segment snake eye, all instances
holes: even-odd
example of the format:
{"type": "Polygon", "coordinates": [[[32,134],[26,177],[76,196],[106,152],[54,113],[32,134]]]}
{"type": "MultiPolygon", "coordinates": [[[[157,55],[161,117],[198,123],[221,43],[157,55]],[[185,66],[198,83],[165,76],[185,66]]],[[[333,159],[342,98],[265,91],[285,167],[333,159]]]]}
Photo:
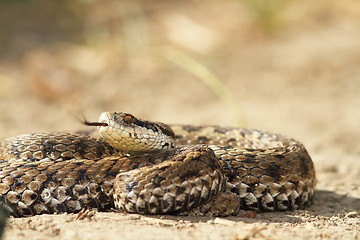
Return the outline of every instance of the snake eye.
{"type": "Polygon", "coordinates": [[[131,124],[135,121],[134,120],[133,116],[129,115],[125,115],[123,118],[123,121],[127,124],[131,124]]]}

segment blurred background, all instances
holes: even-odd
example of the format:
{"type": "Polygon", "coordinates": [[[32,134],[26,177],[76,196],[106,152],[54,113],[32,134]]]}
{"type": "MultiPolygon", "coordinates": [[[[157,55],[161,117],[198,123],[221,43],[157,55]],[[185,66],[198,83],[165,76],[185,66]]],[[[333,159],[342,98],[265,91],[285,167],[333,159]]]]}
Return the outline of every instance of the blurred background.
{"type": "MultiPolygon", "coordinates": [[[[359,157],[360,123],[360,2],[355,0],[333,1],[324,0],[312,1],[277,0],[177,1],[105,0],[101,1],[89,0],[40,1],[1,0],[0,8],[0,137],[4,138],[22,133],[70,130],[84,128],[79,119],[84,115],[90,120],[96,120],[102,111],[126,111],[142,118],[172,123],[233,125],[263,129],[291,136],[304,142],[319,167],[331,171],[338,161],[350,161],[359,157]]],[[[349,164],[348,168],[335,167],[339,172],[360,171],[349,164]]]]}

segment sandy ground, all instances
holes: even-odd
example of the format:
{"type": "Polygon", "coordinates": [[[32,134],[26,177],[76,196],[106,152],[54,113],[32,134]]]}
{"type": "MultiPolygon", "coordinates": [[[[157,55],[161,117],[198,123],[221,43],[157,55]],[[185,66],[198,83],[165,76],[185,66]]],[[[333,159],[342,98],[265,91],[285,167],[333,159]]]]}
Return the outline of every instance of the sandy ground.
{"type": "Polygon", "coordinates": [[[356,1],[329,2],[297,1],[270,6],[265,12],[249,2],[228,1],[224,4],[208,3],[205,8],[199,1],[177,4],[162,3],[154,4],[108,1],[107,5],[66,1],[65,5],[44,4],[47,11],[41,11],[36,4],[1,4],[0,9],[0,22],[15,12],[24,17],[11,21],[10,27],[1,27],[0,86],[0,138],[4,138],[23,133],[72,130],[84,128],[77,118],[84,114],[89,120],[95,120],[101,111],[127,111],[144,118],[171,123],[235,125],[239,122],[245,127],[266,129],[296,138],[305,144],[315,164],[318,182],[314,205],[306,210],[275,213],[258,213],[255,218],[234,217],[220,218],[201,218],[166,216],[145,216],[113,212],[97,213],[83,220],[76,220],[75,214],[46,215],[7,220],[4,239],[171,239],[227,239],[231,240],[270,239],[360,239],[360,92],[360,4],[356,1]],[[198,61],[204,68],[219,78],[234,99],[234,103],[219,95],[219,90],[211,90],[202,79],[209,79],[211,74],[199,73],[198,66],[188,58],[198,61]]]}

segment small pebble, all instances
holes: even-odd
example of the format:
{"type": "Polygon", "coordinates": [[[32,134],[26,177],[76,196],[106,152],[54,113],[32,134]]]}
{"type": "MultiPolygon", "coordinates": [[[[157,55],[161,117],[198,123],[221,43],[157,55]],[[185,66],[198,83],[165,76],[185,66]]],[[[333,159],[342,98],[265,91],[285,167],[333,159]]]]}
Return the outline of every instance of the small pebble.
{"type": "Polygon", "coordinates": [[[139,215],[130,215],[129,218],[129,220],[137,220],[141,218],[141,216],[139,215]]]}

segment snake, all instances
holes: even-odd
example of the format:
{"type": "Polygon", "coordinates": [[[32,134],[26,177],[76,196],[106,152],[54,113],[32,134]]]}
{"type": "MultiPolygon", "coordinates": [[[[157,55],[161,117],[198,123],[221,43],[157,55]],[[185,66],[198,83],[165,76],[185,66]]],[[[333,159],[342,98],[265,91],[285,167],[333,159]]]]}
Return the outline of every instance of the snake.
{"type": "Polygon", "coordinates": [[[313,201],[316,182],[314,165],[305,147],[298,141],[281,135],[254,129],[208,125],[167,125],[163,123],[143,120],[131,114],[122,112],[102,112],[97,122],[83,121],[87,125],[97,127],[96,136],[88,131],[39,133],[25,134],[3,140],[0,145],[0,203],[13,217],[23,217],[43,214],[76,213],[84,209],[95,209],[99,211],[113,211],[143,214],[165,214],[203,216],[237,216],[243,210],[259,212],[276,211],[287,211],[307,208],[313,201]]]}

